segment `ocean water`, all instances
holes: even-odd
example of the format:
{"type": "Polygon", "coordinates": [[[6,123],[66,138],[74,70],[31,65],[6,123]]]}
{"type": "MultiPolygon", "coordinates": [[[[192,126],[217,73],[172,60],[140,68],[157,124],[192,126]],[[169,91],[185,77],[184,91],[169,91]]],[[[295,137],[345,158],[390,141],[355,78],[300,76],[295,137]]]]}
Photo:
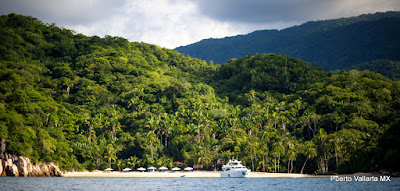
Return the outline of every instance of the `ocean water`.
{"type": "Polygon", "coordinates": [[[86,177],[82,178],[60,177],[0,177],[0,190],[5,191],[11,191],[50,190],[65,191],[86,190],[90,191],[107,190],[116,190],[120,191],[129,190],[156,190],[165,191],[188,190],[192,191],[201,190],[211,191],[214,190],[267,190],[356,190],[377,190],[381,191],[390,190],[400,190],[400,178],[391,178],[391,182],[358,182],[354,181],[348,182],[339,182],[331,181],[330,178],[94,178],[86,177]]]}

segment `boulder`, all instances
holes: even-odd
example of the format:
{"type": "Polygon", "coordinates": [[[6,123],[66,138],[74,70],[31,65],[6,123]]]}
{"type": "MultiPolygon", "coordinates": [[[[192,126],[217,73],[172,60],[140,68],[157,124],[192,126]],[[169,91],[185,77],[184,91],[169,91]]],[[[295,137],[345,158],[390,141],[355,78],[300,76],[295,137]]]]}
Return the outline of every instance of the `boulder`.
{"type": "Polygon", "coordinates": [[[24,157],[22,156],[21,155],[18,159],[18,160],[15,161],[15,165],[17,166],[19,172],[19,176],[22,176],[27,177],[29,173],[28,171],[27,164],[27,163],[24,157]]]}
{"type": "Polygon", "coordinates": [[[6,175],[9,176],[19,176],[18,167],[14,164],[10,165],[12,166],[7,166],[5,170],[6,171],[6,175]]]}
{"type": "Polygon", "coordinates": [[[3,163],[1,158],[0,160],[0,176],[2,176],[3,172],[3,163]]]}
{"type": "Polygon", "coordinates": [[[6,161],[8,160],[4,159],[3,159],[1,163],[2,167],[2,174],[1,172],[0,176],[6,176],[5,170],[6,166],[6,161]]]}
{"type": "Polygon", "coordinates": [[[58,166],[52,162],[49,164],[48,165],[50,173],[50,176],[54,176],[61,177],[62,175],[62,173],[58,166]]]}
{"type": "Polygon", "coordinates": [[[50,172],[47,164],[43,163],[39,163],[40,170],[41,174],[41,176],[45,176],[46,177],[50,176],[50,172]]]}
{"type": "Polygon", "coordinates": [[[13,164],[13,162],[11,158],[8,158],[6,161],[5,166],[12,166],[13,164]]]}
{"type": "Polygon", "coordinates": [[[41,170],[38,164],[34,164],[36,165],[32,165],[32,170],[29,175],[29,176],[34,177],[38,177],[42,176],[41,170]]]}
{"type": "Polygon", "coordinates": [[[27,166],[28,176],[31,176],[33,169],[33,165],[27,157],[28,160],[26,160],[27,162],[27,166]]]}
{"type": "Polygon", "coordinates": [[[13,172],[12,174],[12,168],[13,162],[12,164],[12,159],[7,156],[7,158],[5,160],[3,169],[4,171],[5,176],[12,176],[13,172]]]}

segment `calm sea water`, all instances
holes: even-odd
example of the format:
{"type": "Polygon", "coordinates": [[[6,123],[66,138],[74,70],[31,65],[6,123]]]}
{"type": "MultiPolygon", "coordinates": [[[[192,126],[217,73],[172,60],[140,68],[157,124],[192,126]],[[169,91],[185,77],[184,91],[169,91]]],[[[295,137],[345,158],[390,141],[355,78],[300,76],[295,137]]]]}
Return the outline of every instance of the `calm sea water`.
{"type": "Polygon", "coordinates": [[[91,191],[106,190],[160,190],[165,191],[188,190],[192,191],[199,190],[205,190],[209,191],[214,190],[377,190],[381,191],[388,190],[400,190],[400,178],[391,178],[391,182],[354,182],[331,182],[329,178],[81,178],[59,177],[0,177],[0,190],[8,191],[31,190],[58,190],[62,191],[67,190],[87,190],[91,191]]]}

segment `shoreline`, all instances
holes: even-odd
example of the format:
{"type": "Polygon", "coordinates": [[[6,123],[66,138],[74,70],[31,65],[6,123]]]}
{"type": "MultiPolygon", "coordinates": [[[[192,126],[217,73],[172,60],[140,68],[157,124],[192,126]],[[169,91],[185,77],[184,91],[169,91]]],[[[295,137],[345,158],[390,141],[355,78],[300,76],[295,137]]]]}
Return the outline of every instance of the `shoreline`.
{"type": "MultiPolygon", "coordinates": [[[[157,178],[164,177],[184,177],[191,178],[189,177],[198,178],[215,178],[220,177],[221,171],[213,172],[215,171],[204,171],[182,172],[184,171],[172,172],[168,171],[164,172],[139,172],[135,171],[131,172],[124,172],[116,171],[108,173],[101,171],[96,171],[92,172],[67,172],[63,173],[63,177],[139,177],[153,177],[157,178]]],[[[289,173],[291,174],[285,173],[277,173],[255,172],[251,172],[247,178],[325,178],[333,176],[331,175],[313,175],[307,174],[289,173]]],[[[354,174],[342,174],[338,176],[377,176],[376,174],[368,173],[356,173],[354,174]]]]}

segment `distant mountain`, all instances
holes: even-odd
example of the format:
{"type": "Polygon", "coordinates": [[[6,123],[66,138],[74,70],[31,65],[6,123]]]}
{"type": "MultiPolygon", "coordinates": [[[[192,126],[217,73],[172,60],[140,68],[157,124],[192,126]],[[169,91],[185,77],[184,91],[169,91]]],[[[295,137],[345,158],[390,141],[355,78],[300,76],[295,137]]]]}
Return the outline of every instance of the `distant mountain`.
{"type": "Polygon", "coordinates": [[[379,73],[386,77],[390,78],[390,79],[399,81],[400,79],[400,61],[380,60],[372,60],[374,61],[365,62],[354,66],[354,69],[360,70],[368,70],[373,71],[377,73],[379,73]]]}
{"type": "Polygon", "coordinates": [[[293,57],[297,57],[309,62],[315,63],[320,67],[326,70],[344,69],[348,69],[355,65],[377,59],[400,60],[400,12],[387,12],[385,13],[379,13],[363,15],[356,17],[338,19],[321,21],[311,21],[301,25],[292,27],[282,30],[268,30],[256,31],[246,35],[241,35],[219,39],[208,39],[186,46],[175,48],[181,53],[185,54],[208,61],[212,60],[216,64],[222,64],[233,58],[239,58],[245,56],[249,53],[253,54],[260,53],[281,53],[293,57]]]}

